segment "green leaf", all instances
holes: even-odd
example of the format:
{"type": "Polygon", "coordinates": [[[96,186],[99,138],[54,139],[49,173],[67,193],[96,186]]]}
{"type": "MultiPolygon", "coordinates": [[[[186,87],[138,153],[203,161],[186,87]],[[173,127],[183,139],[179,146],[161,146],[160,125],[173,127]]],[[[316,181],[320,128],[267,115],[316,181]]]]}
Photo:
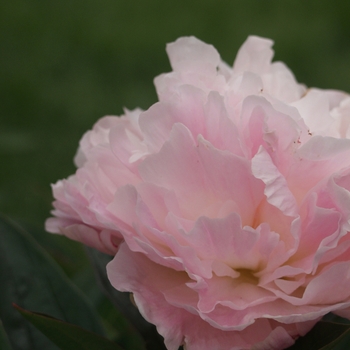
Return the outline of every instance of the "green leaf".
{"type": "Polygon", "coordinates": [[[32,236],[19,227],[0,216],[0,234],[1,238],[0,253],[0,280],[1,287],[0,310],[0,316],[13,349],[29,350],[56,349],[58,348],[29,323],[12,307],[12,303],[19,304],[26,309],[47,314],[70,323],[78,325],[84,328],[102,335],[104,334],[97,315],[82,292],[72,284],[52,258],[36,243],[32,236]]]}
{"type": "Polygon", "coordinates": [[[0,349],[3,350],[10,350],[12,349],[10,344],[6,333],[4,329],[1,320],[0,323],[0,349]]]}
{"type": "Polygon", "coordinates": [[[303,337],[301,337],[296,341],[294,345],[288,348],[288,350],[343,350],[341,349],[347,350],[349,349],[350,333],[350,325],[323,321],[319,321],[312,329],[312,330],[303,337]]]}
{"type": "Polygon", "coordinates": [[[324,316],[323,315],[322,321],[330,322],[333,323],[337,323],[350,325],[350,320],[345,318],[343,318],[332,313],[329,313],[324,316]]]}
{"type": "MultiPolygon", "coordinates": [[[[131,302],[129,293],[121,292],[117,291],[109,282],[106,271],[106,265],[111,259],[111,257],[96,250],[86,247],[88,254],[94,268],[97,279],[102,290],[114,305],[117,311],[121,313],[138,332],[142,337],[147,345],[146,348],[152,350],[165,350],[164,340],[157,331],[155,326],[147,322],[141,315],[135,305],[131,302]]],[[[133,349],[145,349],[144,345],[141,347],[136,347],[133,349]]]]}
{"type": "Polygon", "coordinates": [[[75,325],[65,322],[44,314],[32,312],[24,309],[15,304],[14,306],[22,315],[61,349],[64,350],[123,350],[118,345],[99,335],[75,325]]]}

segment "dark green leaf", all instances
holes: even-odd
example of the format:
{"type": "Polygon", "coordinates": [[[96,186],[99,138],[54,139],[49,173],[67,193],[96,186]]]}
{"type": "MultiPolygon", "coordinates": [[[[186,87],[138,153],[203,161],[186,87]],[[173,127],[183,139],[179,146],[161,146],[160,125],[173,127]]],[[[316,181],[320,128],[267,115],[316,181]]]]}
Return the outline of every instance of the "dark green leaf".
{"type": "Polygon", "coordinates": [[[146,348],[152,350],[162,350],[166,349],[165,347],[163,338],[159,335],[154,325],[147,322],[141,315],[133,303],[131,302],[129,294],[120,292],[113,288],[108,279],[106,272],[106,265],[111,259],[111,257],[91,248],[87,248],[88,255],[94,267],[95,272],[101,288],[117,309],[142,336],[146,343],[146,348]]]}
{"type": "Polygon", "coordinates": [[[1,238],[0,253],[0,279],[1,283],[0,316],[13,349],[29,350],[56,349],[58,348],[26,321],[22,317],[12,306],[12,303],[20,304],[24,308],[51,315],[70,323],[78,325],[84,328],[102,335],[104,334],[97,315],[92,308],[83,293],[74,286],[54,261],[35,241],[29,234],[9,221],[0,216],[0,234],[1,238]]]}
{"type": "Polygon", "coordinates": [[[332,313],[327,313],[322,319],[323,321],[335,323],[345,324],[350,325],[350,320],[343,318],[332,313]]]}
{"type": "Polygon", "coordinates": [[[36,313],[23,309],[16,305],[13,306],[30,322],[62,350],[123,350],[118,345],[99,335],[75,325],[65,322],[41,313],[36,313]]]}
{"type": "Polygon", "coordinates": [[[312,330],[303,337],[301,337],[287,350],[329,350],[333,349],[342,350],[340,349],[349,350],[349,338],[350,326],[346,324],[335,323],[323,321],[320,321],[314,326],[312,330]]]}
{"type": "Polygon", "coordinates": [[[10,350],[12,349],[10,344],[6,333],[4,329],[1,320],[0,323],[0,349],[3,350],[10,350]]]}

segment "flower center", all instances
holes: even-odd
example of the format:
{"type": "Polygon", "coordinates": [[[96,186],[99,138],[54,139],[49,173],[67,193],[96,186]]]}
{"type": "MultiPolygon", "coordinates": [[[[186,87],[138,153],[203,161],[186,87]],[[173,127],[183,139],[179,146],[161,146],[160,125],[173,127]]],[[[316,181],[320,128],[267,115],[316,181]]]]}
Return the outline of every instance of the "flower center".
{"type": "Polygon", "coordinates": [[[245,269],[244,268],[240,269],[236,269],[234,270],[240,273],[240,275],[238,278],[241,282],[256,285],[260,284],[259,283],[259,278],[255,276],[255,271],[249,269],[245,269]]]}

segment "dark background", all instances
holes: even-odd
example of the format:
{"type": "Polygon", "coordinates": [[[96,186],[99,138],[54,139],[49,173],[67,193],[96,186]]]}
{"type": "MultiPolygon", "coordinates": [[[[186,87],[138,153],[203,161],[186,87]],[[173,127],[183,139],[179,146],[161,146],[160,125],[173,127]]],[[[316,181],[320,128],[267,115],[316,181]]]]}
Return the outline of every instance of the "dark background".
{"type": "Polygon", "coordinates": [[[50,184],[73,173],[75,169],[72,161],[82,135],[103,115],[121,115],[123,107],[131,109],[138,107],[146,109],[157,100],[152,80],[156,75],[171,70],[165,51],[165,45],[181,36],[194,35],[205,42],[213,44],[227,63],[232,64],[238,48],[250,34],[272,38],[275,42],[275,59],[284,61],[293,71],[298,81],[312,86],[350,91],[350,1],[296,0],[222,0],[156,0],[138,1],[102,0],[64,0],[56,1],[22,0],[0,1],[0,211],[17,221],[30,230],[36,238],[56,259],[75,283],[86,291],[92,299],[97,298],[87,260],[80,245],[44,232],[43,226],[51,208],[52,198],[50,184]]]}

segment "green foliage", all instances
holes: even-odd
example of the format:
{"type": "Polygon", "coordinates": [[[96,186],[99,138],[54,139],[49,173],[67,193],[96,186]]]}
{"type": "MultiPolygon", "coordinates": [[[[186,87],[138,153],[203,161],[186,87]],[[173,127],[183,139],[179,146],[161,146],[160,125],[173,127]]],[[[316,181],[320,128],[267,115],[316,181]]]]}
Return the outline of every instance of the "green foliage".
{"type": "Polygon", "coordinates": [[[350,332],[350,325],[346,324],[334,323],[330,322],[320,321],[314,326],[312,330],[303,337],[300,337],[292,347],[288,348],[288,350],[345,350],[349,348],[350,332]]]}
{"type": "Polygon", "coordinates": [[[16,305],[13,306],[22,314],[22,316],[30,322],[62,350],[123,350],[123,349],[114,343],[99,335],[72,324],[65,322],[41,313],[36,313],[23,309],[16,305]]]}
{"type": "MultiPolygon", "coordinates": [[[[62,349],[62,344],[56,342],[61,340],[68,344],[75,339],[68,339],[63,333],[69,334],[73,329],[78,338],[86,338],[91,333],[83,333],[90,331],[101,336],[105,333],[100,324],[100,319],[95,309],[101,309],[101,303],[96,303],[93,308],[86,296],[68,279],[54,260],[38,245],[30,234],[3,217],[0,216],[0,314],[4,329],[0,328],[0,339],[1,349],[6,349],[9,340],[14,350],[26,350],[57,349],[56,343],[62,349]],[[13,302],[30,311],[23,311],[24,315],[32,324],[28,323],[12,306],[13,302]],[[45,314],[60,320],[50,322],[38,314],[45,314]],[[58,341],[54,335],[62,332],[58,341]],[[77,325],[82,328],[73,328],[77,325]]],[[[124,311],[127,316],[131,314],[137,315],[139,323],[135,322],[136,326],[131,323],[117,310],[112,305],[98,288],[94,299],[103,301],[102,305],[104,318],[103,323],[108,329],[108,334],[112,336],[116,343],[122,345],[124,350],[145,350],[144,340],[137,331],[138,324],[142,324],[144,333],[149,331],[151,326],[141,317],[134,306],[129,307],[125,304],[124,311]]],[[[104,280],[104,288],[111,288],[110,294],[113,298],[113,291],[107,279],[104,267],[110,257],[91,250],[90,255],[96,258],[100,255],[101,260],[94,263],[99,266],[100,271],[96,273],[104,280]]],[[[119,303],[122,297],[128,299],[126,294],[119,293],[119,303]]],[[[148,349],[161,349],[162,347],[148,347],[148,349]]],[[[151,340],[149,344],[154,345],[151,340]]],[[[130,320],[135,321],[135,317],[130,320]]],[[[159,346],[163,346],[161,341],[159,346]]]]}
{"type": "Polygon", "coordinates": [[[96,313],[91,306],[86,297],[65,275],[59,267],[53,260],[34,240],[28,233],[1,217],[0,224],[0,234],[1,238],[0,253],[0,278],[1,284],[0,317],[14,349],[56,349],[38,332],[25,321],[11,305],[15,303],[27,309],[47,314],[65,321],[75,324],[102,335],[104,334],[96,313]]]}
{"type": "Polygon", "coordinates": [[[12,349],[6,333],[4,328],[3,327],[1,320],[0,323],[0,349],[5,350],[10,350],[12,349]]]}

